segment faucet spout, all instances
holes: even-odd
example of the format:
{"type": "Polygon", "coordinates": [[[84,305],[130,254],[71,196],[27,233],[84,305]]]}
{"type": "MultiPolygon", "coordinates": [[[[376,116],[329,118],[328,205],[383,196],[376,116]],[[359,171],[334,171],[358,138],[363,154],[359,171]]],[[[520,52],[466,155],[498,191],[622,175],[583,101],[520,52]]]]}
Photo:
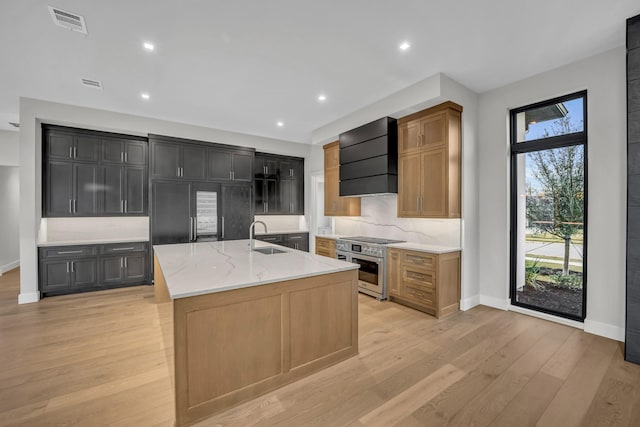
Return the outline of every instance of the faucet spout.
{"type": "Polygon", "coordinates": [[[263,221],[253,221],[249,227],[250,243],[250,250],[253,251],[255,247],[254,240],[254,234],[253,236],[254,229],[256,224],[262,224],[264,228],[265,233],[268,233],[267,226],[263,221]]]}

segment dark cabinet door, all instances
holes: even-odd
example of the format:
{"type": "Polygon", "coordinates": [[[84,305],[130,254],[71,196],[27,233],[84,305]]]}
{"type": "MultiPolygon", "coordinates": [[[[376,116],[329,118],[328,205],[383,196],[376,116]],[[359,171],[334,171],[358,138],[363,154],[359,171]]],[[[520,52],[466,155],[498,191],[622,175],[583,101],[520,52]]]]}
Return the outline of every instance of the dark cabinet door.
{"type": "Polygon", "coordinates": [[[264,178],[265,174],[266,174],[265,165],[265,157],[260,155],[256,154],[254,160],[254,165],[253,169],[255,178],[264,178]]]}
{"type": "Polygon", "coordinates": [[[187,179],[199,179],[197,180],[205,179],[206,151],[204,147],[185,145],[182,149],[182,162],[181,177],[187,179]]]}
{"type": "Polygon", "coordinates": [[[124,183],[124,212],[129,215],[133,215],[138,214],[142,215],[147,213],[147,202],[148,184],[146,174],[146,169],[143,167],[123,167],[124,183]]]}
{"type": "Polygon", "coordinates": [[[46,180],[44,184],[45,192],[44,202],[45,204],[45,216],[71,216],[73,213],[73,163],[67,162],[49,161],[46,166],[46,180]]]}
{"type": "Polygon", "coordinates": [[[140,282],[146,280],[147,276],[147,261],[148,257],[146,253],[140,253],[136,254],[131,254],[124,257],[124,281],[129,283],[134,282],[140,282]]]}
{"type": "Polygon", "coordinates": [[[185,243],[189,241],[190,235],[190,184],[187,182],[171,181],[162,181],[153,183],[153,193],[152,198],[153,202],[151,219],[152,229],[152,240],[153,244],[185,243]]]}
{"type": "Polygon", "coordinates": [[[106,215],[120,215],[124,213],[124,196],[123,192],[124,182],[124,172],[122,167],[117,165],[104,165],[101,169],[102,192],[101,193],[102,212],[106,215]]]}
{"type": "Polygon", "coordinates": [[[123,257],[119,256],[113,256],[109,257],[102,257],[100,260],[100,285],[116,285],[122,283],[124,278],[123,276],[124,264],[123,257]]]}
{"type": "Polygon", "coordinates": [[[73,160],[88,161],[94,162],[98,161],[98,150],[100,146],[100,142],[101,138],[96,136],[86,135],[82,134],[75,136],[75,143],[73,160]]]}
{"type": "Polygon", "coordinates": [[[293,211],[292,199],[293,187],[294,181],[290,180],[285,180],[283,179],[278,182],[278,187],[280,207],[279,213],[287,214],[291,214],[293,211]]]}
{"type": "Polygon", "coordinates": [[[222,181],[230,181],[232,176],[232,155],[231,151],[210,149],[208,151],[208,159],[209,161],[207,178],[222,181]]]}
{"type": "Polygon", "coordinates": [[[255,214],[259,214],[266,213],[266,194],[266,180],[259,178],[254,180],[254,210],[255,214]]]}
{"type": "Polygon", "coordinates": [[[109,163],[124,163],[124,142],[119,140],[109,139],[103,139],[102,145],[101,156],[101,161],[109,163]]]}
{"type": "Polygon", "coordinates": [[[98,167],[96,163],[73,163],[74,173],[74,200],[73,213],[77,216],[94,216],[98,215],[98,167]]]}
{"type": "Polygon", "coordinates": [[[304,179],[295,179],[291,181],[291,205],[292,207],[291,214],[304,215],[304,179]]]}
{"type": "Polygon", "coordinates": [[[279,169],[279,162],[277,158],[271,157],[266,157],[265,159],[266,175],[269,177],[274,178],[278,175],[279,169]]]}
{"type": "Polygon", "coordinates": [[[233,162],[232,179],[235,181],[247,182],[251,182],[253,178],[253,160],[254,156],[253,153],[233,153],[232,158],[233,162]]]}
{"type": "Polygon", "coordinates": [[[299,250],[309,252],[309,237],[308,233],[297,233],[295,234],[288,234],[284,235],[284,246],[299,250]]]}
{"type": "Polygon", "coordinates": [[[180,148],[178,144],[159,142],[154,142],[151,147],[152,152],[151,159],[151,172],[153,177],[164,178],[174,178],[179,177],[180,171],[180,148]]]}
{"type": "Polygon", "coordinates": [[[278,186],[278,181],[275,179],[265,179],[265,196],[266,206],[265,213],[272,214],[281,212],[281,203],[279,195],[278,186]]]}
{"type": "Polygon", "coordinates": [[[294,179],[303,180],[304,176],[304,161],[295,159],[291,161],[291,178],[294,179]]]}
{"type": "Polygon", "coordinates": [[[147,148],[148,144],[144,141],[124,141],[124,159],[127,164],[132,165],[147,166],[147,148]]]}
{"type": "Polygon", "coordinates": [[[74,138],[72,134],[53,132],[51,131],[46,133],[46,147],[45,152],[48,159],[64,159],[69,160],[73,158],[74,138]]]}
{"type": "Polygon", "coordinates": [[[76,287],[80,288],[97,286],[97,258],[87,258],[85,259],[79,259],[71,261],[72,283],[72,287],[76,287]]]}
{"type": "Polygon", "coordinates": [[[45,292],[64,290],[71,288],[70,273],[70,262],[66,260],[59,260],[55,261],[41,262],[40,277],[40,291],[45,292]]]}
{"type": "Polygon", "coordinates": [[[251,197],[251,185],[238,185],[226,184],[221,187],[222,199],[222,212],[221,221],[222,239],[226,240],[249,239],[249,227],[253,220],[252,204],[251,197]]]}

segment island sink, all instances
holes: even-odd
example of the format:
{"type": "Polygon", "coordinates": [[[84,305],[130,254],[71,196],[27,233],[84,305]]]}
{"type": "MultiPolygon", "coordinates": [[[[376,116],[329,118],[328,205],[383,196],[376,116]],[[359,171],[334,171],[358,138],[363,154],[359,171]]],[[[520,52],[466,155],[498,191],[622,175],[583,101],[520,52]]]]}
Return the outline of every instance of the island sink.
{"type": "Polygon", "coordinates": [[[281,250],[274,247],[262,247],[264,248],[259,248],[253,249],[254,252],[258,252],[267,255],[283,253],[289,252],[287,251],[281,250]]]}

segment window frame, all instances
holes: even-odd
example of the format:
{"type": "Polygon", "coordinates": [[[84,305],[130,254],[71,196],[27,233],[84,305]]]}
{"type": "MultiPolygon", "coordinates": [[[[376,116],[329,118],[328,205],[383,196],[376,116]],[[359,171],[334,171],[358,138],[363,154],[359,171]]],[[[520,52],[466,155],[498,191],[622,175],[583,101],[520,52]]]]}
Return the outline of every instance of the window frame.
{"type": "Polygon", "coordinates": [[[510,160],[510,245],[509,298],[512,305],[584,323],[587,313],[587,269],[588,213],[588,146],[587,89],[566,95],[509,110],[510,160]],[[523,154],[545,150],[569,147],[583,145],[584,155],[584,199],[583,254],[582,310],[581,317],[516,301],[517,273],[517,244],[518,190],[517,185],[518,179],[517,156],[523,154]],[[579,132],[542,138],[529,141],[517,142],[517,114],[533,109],[547,106],[571,100],[582,98],[583,102],[583,130],[579,132]]]}

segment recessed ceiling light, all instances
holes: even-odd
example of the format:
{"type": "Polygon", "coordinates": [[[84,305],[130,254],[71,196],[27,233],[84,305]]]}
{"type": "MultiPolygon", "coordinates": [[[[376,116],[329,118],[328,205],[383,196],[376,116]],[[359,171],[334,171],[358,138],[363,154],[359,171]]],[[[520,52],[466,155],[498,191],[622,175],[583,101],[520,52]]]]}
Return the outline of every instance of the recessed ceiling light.
{"type": "Polygon", "coordinates": [[[317,99],[322,102],[326,100],[326,96],[324,94],[320,94],[322,95],[319,95],[317,99]]]}
{"type": "Polygon", "coordinates": [[[144,42],[143,45],[146,50],[153,51],[155,47],[154,44],[148,42],[144,42]]]}
{"type": "Polygon", "coordinates": [[[406,41],[404,41],[399,45],[399,49],[404,51],[410,48],[411,45],[406,41]]]}
{"type": "Polygon", "coordinates": [[[150,95],[147,93],[141,93],[141,98],[145,99],[146,100],[150,99],[150,95]]]}
{"type": "Polygon", "coordinates": [[[283,127],[284,125],[285,124],[281,121],[278,121],[277,124],[278,127],[283,127]]]}

